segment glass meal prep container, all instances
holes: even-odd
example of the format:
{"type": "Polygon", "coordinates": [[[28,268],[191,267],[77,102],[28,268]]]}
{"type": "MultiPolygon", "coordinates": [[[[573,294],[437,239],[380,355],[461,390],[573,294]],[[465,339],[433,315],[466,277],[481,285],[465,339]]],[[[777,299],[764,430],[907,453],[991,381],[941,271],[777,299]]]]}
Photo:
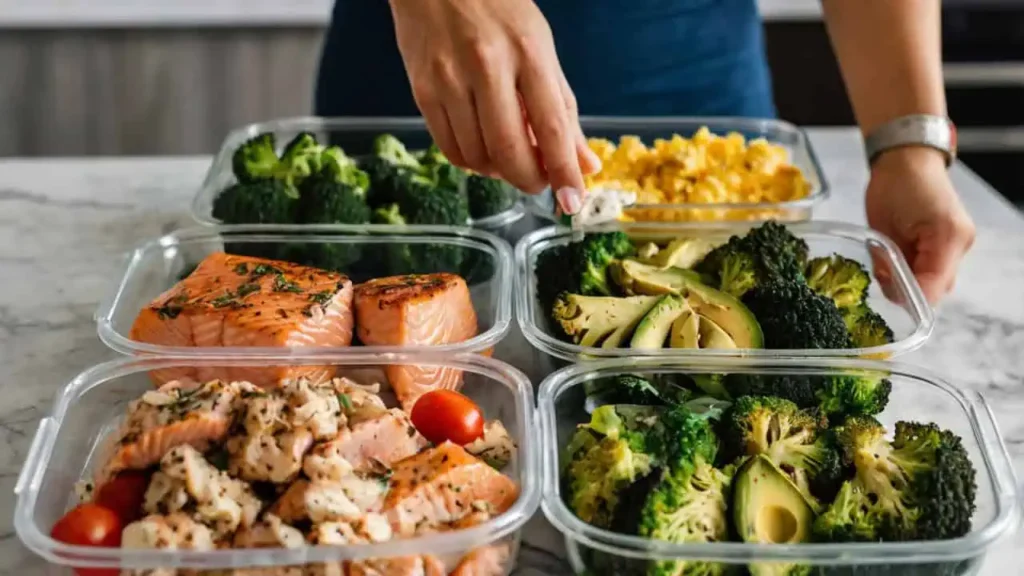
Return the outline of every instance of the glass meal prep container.
{"type": "MultiPolygon", "coordinates": [[[[516,266],[517,270],[516,309],[517,320],[525,337],[540,353],[536,363],[545,364],[549,373],[562,361],[599,358],[661,357],[733,357],[738,356],[769,357],[891,357],[914,350],[924,343],[933,329],[934,315],[912,273],[897,247],[888,238],[863,226],[829,221],[812,221],[787,224],[790,231],[807,242],[811,258],[835,253],[859,261],[870,269],[873,261],[874,271],[886,269],[890,294],[884,294],[874,273],[867,300],[872,309],[884,318],[894,333],[894,343],[870,348],[781,350],[773,349],[700,349],[666,348],[657,349],[605,348],[578,345],[558,338],[551,330],[548,311],[541,308],[537,298],[535,266],[538,255],[549,249],[571,243],[572,231],[562,227],[550,226],[527,235],[516,245],[516,266]]],[[[635,239],[647,240],[692,237],[724,242],[732,235],[743,234],[758,223],[721,222],[717,223],[620,223],[590,228],[594,231],[622,230],[635,239]]]]}
{"type": "Polygon", "coordinates": [[[473,550],[486,545],[507,545],[511,553],[504,568],[506,574],[515,562],[522,525],[535,513],[540,501],[540,456],[534,433],[533,387],[523,374],[507,364],[473,354],[444,358],[438,355],[397,353],[384,355],[363,353],[341,357],[290,358],[286,361],[266,359],[204,359],[127,358],[101,364],[81,373],[60,392],[50,413],[41,420],[17,482],[14,524],[19,538],[32,551],[52,564],[75,567],[196,569],[213,575],[217,569],[268,566],[296,566],[364,559],[386,559],[430,554],[451,565],[473,550]],[[98,448],[123,417],[128,403],[153,388],[148,372],[186,367],[227,368],[254,370],[326,364],[334,366],[338,373],[363,383],[384,381],[378,378],[384,366],[403,363],[463,370],[464,384],[460,391],[478,404],[487,420],[500,419],[518,447],[511,463],[502,470],[519,484],[520,496],[508,510],[486,522],[467,529],[374,544],[291,548],[225,549],[212,551],[107,549],[70,546],[49,537],[53,524],[78,501],[75,488],[79,480],[89,480],[98,463],[98,448]]]}
{"type": "Polygon", "coordinates": [[[914,366],[855,359],[778,360],[774,359],[696,360],[642,358],[638,359],[611,359],[570,366],[550,375],[540,386],[538,400],[544,480],[542,511],[565,538],[569,561],[575,573],[602,576],[611,574],[600,569],[612,560],[617,566],[644,569],[651,560],[687,560],[717,563],[726,575],[749,564],[802,564],[814,566],[810,574],[879,576],[893,574],[952,576],[976,573],[993,544],[1017,528],[1021,516],[1017,485],[1011,462],[989,406],[980,394],[959,388],[914,366]],[[977,497],[971,532],[955,540],[884,543],[858,543],[756,544],[737,542],[671,544],[613,532],[582,522],[564,502],[559,478],[565,449],[577,425],[591,420],[585,408],[584,385],[592,380],[634,373],[642,376],[729,373],[784,375],[832,375],[851,369],[885,374],[893,386],[888,406],[877,418],[890,431],[897,420],[931,422],[960,436],[976,469],[977,497]]]}
{"type": "MultiPolygon", "coordinates": [[[[372,149],[373,140],[380,134],[389,133],[400,139],[411,150],[424,150],[433,142],[421,118],[346,118],[301,117],[276,120],[244,126],[229,133],[215,157],[192,204],[192,215],[199,223],[211,225],[220,223],[212,215],[214,200],[221,191],[236,182],[232,169],[232,156],[236,148],[247,140],[260,134],[269,132],[274,134],[278,145],[282,146],[301,132],[309,132],[315,135],[318,142],[341,146],[347,155],[356,158],[369,154],[372,149]]],[[[526,214],[525,208],[517,200],[507,211],[470,222],[473,227],[505,237],[515,223],[526,214]]]]}
{"type": "MultiPolygon", "coordinates": [[[[790,164],[800,170],[809,187],[807,195],[802,198],[780,202],[734,203],[653,204],[637,203],[627,210],[625,216],[634,221],[744,221],[774,219],[788,221],[810,220],[813,208],[825,200],[829,194],[829,188],[819,162],[803,130],[787,122],[770,119],[705,117],[585,117],[580,120],[585,137],[606,139],[617,145],[620,136],[637,136],[650,147],[656,139],[668,139],[677,134],[688,139],[704,126],[714,135],[723,136],[733,132],[741,134],[747,142],[760,138],[784,148],[788,154],[790,164]]],[[[531,214],[542,221],[553,221],[555,205],[550,189],[535,196],[524,195],[523,202],[531,214]]]]}
{"type": "MultiPolygon", "coordinates": [[[[341,352],[394,352],[396,348],[387,346],[313,347],[276,348],[272,347],[189,347],[152,344],[130,338],[131,327],[141,309],[188,274],[209,254],[216,252],[266,257],[316,266],[320,255],[334,253],[338,250],[356,251],[358,258],[343,270],[355,284],[370,278],[407,272],[391,269],[387,256],[409,249],[415,254],[428,254],[437,248],[460,251],[461,262],[456,269],[422,269],[415,272],[454,272],[465,278],[477,317],[478,331],[475,337],[458,343],[418,348],[439,352],[483,351],[491,348],[507,335],[511,322],[512,255],[510,245],[492,234],[475,229],[434,226],[379,226],[217,225],[180,230],[140,245],[129,254],[123,276],[99,308],[96,315],[99,338],[119,353],[201,356],[245,356],[278,355],[300,351],[304,354],[335,354],[341,352]]],[[[402,347],[409,351],[417,347],[402,347]]]]}

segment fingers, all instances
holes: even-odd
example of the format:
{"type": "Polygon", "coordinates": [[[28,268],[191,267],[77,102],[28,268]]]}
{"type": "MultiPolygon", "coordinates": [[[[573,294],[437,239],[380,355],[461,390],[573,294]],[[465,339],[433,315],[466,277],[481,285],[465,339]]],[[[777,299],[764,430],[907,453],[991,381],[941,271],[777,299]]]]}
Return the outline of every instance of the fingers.
{"type": "Polygon", "coordinates": [[[569,123],[573,127],[577,157],[581,171],[585,175],[595,174],[601,170],[601,162],[597,155],[592,151],[582,130],[579,119],[577,103],[575,96],[563,73],[560,80],[560,87],[569,123]]]}
{"type": "Polygon", "coordinates": [[[961,261],[974,242],[975,232],[973,223],[968,220],[952,220],[922,233],[917,240],[917,251],[911,263],[911,267],[925,296],[930,303],[935,304],[951,291],[955,283],[958,268],[961,261]]]}
{"type": "Polygon", "coordinates": [[[527,126],[524,122],[523,114],[513,75],[502,72],[496,58],[482,52],[476,56],[477,69],[482,80],[477,97],[479,121],[490,166],[506,180],[521,190],[530,191],[543,186],[545,178],[531,144],[527,126]]]}
{"type": "MultiPolygon", "coordinates": [[[[584,186],[576,145],[576,131],[569,119],[557,75],[552,74],[548,69],[534,65],[531,59],[521,75],[519,89],[523,99],[531,127],[536,138],[551,188],[556,191],[567,187],[581,192],[584,186]]],[[[541,182],[527,192],[538,192],[544,188],[541,182]]]]}
{"type": "Polygon", "coordinates": [[[446,112],[443,107],[432,103],[428,106],[418,103],[428,129],[434,141],[447,158],[454,164],[460,166],[466,165],[466,161],[460,149],[446,112]]]}

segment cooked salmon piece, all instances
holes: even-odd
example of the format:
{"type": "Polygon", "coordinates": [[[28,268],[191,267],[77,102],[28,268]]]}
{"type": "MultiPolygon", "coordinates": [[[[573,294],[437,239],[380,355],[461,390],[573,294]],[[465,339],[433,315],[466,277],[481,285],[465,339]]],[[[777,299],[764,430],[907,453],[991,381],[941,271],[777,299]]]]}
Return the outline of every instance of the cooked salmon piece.
{"type": "Polygon", "coordinates": [[[425,555],[423,556],[410,556],[386,559],[368,560],[350,563],[348,567],[347,576],[446,576],[446,569],[444,563],[434,556],[425,555]]]}
{"type": "MultiPolygon", "coordinates": [[[[139,313],[130,331],[133,340],[152,344],[175,347],[346,347],[352,342],[354,317],[352,311],[353,288],[350,279],[342,274],[285,262],[216,252],[206,257],[190,275],[146,305],[139,313]]],[[[247,368],[224,367],[180,368],[158,371],[152,376],[159,382],[172,378],[243,380],[259,385],[275,385],[283,379],[325,372],[322,366],[273,367],[247,368]]]]}
{"type": "Polygon", "coordinates": [[[224,440],[232,423],[243,406],[243,396],[260,390],[245,382],[226,383],[219,380],[213,380],[197,387],[187,387],[176,381],[169,382],[157,390],[146,393],[129,405],[127,417],[114,436],[109,455],[96,480],[97,487],[118,472],[125,469],[145,469],[159,462],[171,449],[181,445],[189,445],[200,451],[206,451],[224,440]]]}
{"type": "Polygon", "coordinates": [[[477,548],[469,552],[459,563],[449,576],[501,576],[507,573],[510,551],[508,546],[504,544],[495,544],[477,548]]]}
{"type": "Polygon", "coordinates": [[[428,442],[416,429],[406,413],[398,409],[389,409],[367,419],[354,423],[349,427],[341,430],[335,439],[315,446],[307,457],[307,475],[313,476],[318,474],[312,470],[324,470],[327,465],[319,463],[335,461],[339,458],[344,459],[350,467],[358,471],[377,471],[381,465],[388,466],[397,461],[412,456],[427,446],[428,442]],[[310,461],[314,457],[321,459],[310,461]]]}
{"type": "MultiPolygon", "coordinates": [[[[478,328],[476,315],[465,280],[459,276],[447,273],[399,276],[374,279],[355,287],[354,304],[358,338],[366,345],[420,346],[451,344],[464,341],[476,336],[478,328]]],[[[462,381],[461,371],[445,368],[406,366],[388,366],[385,370],[388,381],[405,410],[409,410],[421,394],[436,388],[458,389],[462,381]]]]}
{"type": "Polygon", "coordinates": [[[391,486],[384,503],[384,511],[397,535],[410,536],[425,528],[454,522],[478,510],[497,515],[507,510],[518,498],[518,487],[512,479],[499,472],[454,443],[446,442],[395,463],[392,471],[391,486]]]}

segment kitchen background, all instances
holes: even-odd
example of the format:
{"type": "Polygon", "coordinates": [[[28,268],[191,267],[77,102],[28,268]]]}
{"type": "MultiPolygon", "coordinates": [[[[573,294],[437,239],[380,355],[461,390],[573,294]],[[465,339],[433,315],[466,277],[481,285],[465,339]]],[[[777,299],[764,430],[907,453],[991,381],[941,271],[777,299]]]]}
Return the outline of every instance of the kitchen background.
{"type": "MultiPolygon", "coordinates": [[[[321,37],[330,13],[331,0],[174,0],[0,0],[0,156],[160,155],[213,153],[230,128],[268,118],[309,114],[321,37]]],[[[961,159],[1010,200],[1024,208],[1024,0],[944,0],[944,59],[950,115],[960,126],[961,159]]],[[[854,120],[826,37],[817,0],[758,0],[766,22],[767,45],[781,118],[803,125],[848,125],[854,120]]]]}

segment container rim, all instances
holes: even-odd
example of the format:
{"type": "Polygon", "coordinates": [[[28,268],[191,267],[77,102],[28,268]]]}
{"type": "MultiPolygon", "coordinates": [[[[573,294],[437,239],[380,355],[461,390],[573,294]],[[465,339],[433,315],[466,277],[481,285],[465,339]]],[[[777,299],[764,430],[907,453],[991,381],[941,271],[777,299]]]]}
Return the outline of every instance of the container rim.
{"type": "Polygon", "coordinates": [[[755,359],[709,360],[631,358],[598,361],[567,366],[549,375],[540,385],[538,399],[544,480],[542,509],[546,517],[566,538],[607,553],[631,558],[664,560],[695,559],[725,562],[750,561],[793,561],[809,563],[848,564],[912,563],[959,560],[981,554],[985,549],[1017,527],[1021,514],[1016,475],[992,412],[982,395],[974,391],[964,392],[926,369],[907,364],[858,359],[755,359]],[[567,389],[580,384],[602,369],[616,373],[638,371],[664,371],[829,374],[839,370],[879,371],[906,376],[932,385],[950,395],[964,411],[981,453],[981,462],[974,463],[985,467],[992,482],[996,515],[988,524],[958,539],[946,540],[882,543],[837,543],[759,544],[728,542],[675,544],[615,533],[583,522],[566,505],[560,496],[559,475],[559,454],[555,410],[557,397],[567,389]]]}
{"type": "MultiPolygon", "coordinates": [[[[213,217],[208,205],[221,191],[215,184],[224,167],[230,167],[230,161],[236,147],[246,140],[264,132],[274,132],[284,130],[353,130],[426,129],[425,121],[420,117],[334,117],[301,116],[282,118],[244,125],[230,130],[213,158],[200,186],[191,203],[192,218],[199,224],[215,226],[223,223],[213,217]]],[[[512,224],[525,216],[526,211],[518,198],[516,203],[505,211],[480,219],[470,219],[466,225],[487,230],[491,230],[512,224]]],[[[298,224],[298,226],[316,226],[298,224]]]]}
{"type": "Polygon", "coordinates": [[[475,354],[444,355],[401,352],[397,353],[364,353],[330,357],[314,356],[246,358],[126,357],[94,366],[77,375],[59,394],[50,413],[42,419],[17,482],[14,520],[16,533],[27,547],[51,563],[72,567],[174,568],[230,568],[291,565],[412,555],[456,553],[497,541],[520,529],[538,509],[541,496],[540,452],[536,430],[533,389],[526,375],[509,364],[475,354]],[[280,548],[217,550],[204,552],[181,550],[133,550],[72,546],[56,541],[40,529],[33,517],[45,469],[54,449],[60,428],[70,407],[86,392],[113,379],[150,370],[184,365],[205,366],[297,365],[322,364],[326,361],[337,366],[420,364],[450,367],[481,375],[506,387],[514,396],[518,429],[523,432],[517,436],[520,496],[509,510],[479,525],[463,530],[372,544],[341,546],[313,546],[295,549],[280,548]]]}
{"type": "MultiPolygon", "coordinates": [[[[813,185],[809,195],[799,199],[781,202],[711,203],[655,204],[640,203],[633,205],[629,209],[670,210],[717,210],[726,211],[759,210],[809,210],[828,199],[832,193],[820,161],[805,129],[783,120],[766,118],[688,116],[666,116],[644,117],[614,116],[605,117],[595,116],[584,116],[579,119],[584,132],[588,129],[610,129],[635,130],[638,125],[669,129],[687,127],[694,125],[711,125],[728,126],[730,130],[757,132],[773,131],[789,134],[797,140],[793,148],[806,154],[812,173],[804,176],[813,185]]],[[[554,221],[553,211],[543,209],[538,199],[541,195],[550,198],[551,189],[544,189],[538,197],[527,200],[527,207],[534,216],[554,221]]]]}
{"type": "MultiPolygon", "coordinates": [[[[879,249],[878,257],[886,262],[892,270],[892,281],[901,287],[907,299],[907,309],[915,323],[915,329],[903,339],[881,346],[833,350],[829,349],[745,349],[731,350],[703,349],[694,351],[667,348],[638,351],[634,349],[587,347],[560,340],[535,323],[537,304],[533,257],[554,242],[571,238],[572,231],[564,227],[550,226],[531,232],[520,239],[515,248],[516,270],[516,318],[525,338],[536,348],[549,355],[568,361],[576,361],[580,359],[629,357],[639,355],[658,358],[699,357],[734,358],[739,357],[776,358],[841,358],[875,356],[888,357],[913,351],[923,345],[934,329],[934,313],[899,249],[888,237],[866,227],[837,221],[817,220],[784,224],[796,234],[818,234],[868,243],[879,249]]],[[[761,224],[757,222],[620,222],[609,225],[592,227],[585,231],[621,230],[626,232],[637,231],[684,235],[696,232],[712,232],[725,236],[741,232],[761,224]]]]}
{"type": "Polygon", "coordinates": [[[513,266],[512,250],[508,243],[491,233],[468,227],[369,225],[292,225],[246,224],[235,225],[198,226],[179,230],[145,242],[131,251],[118,283],[98,306],[95,316],[99,338],[109,347],[119,353],[128,355],[142,353],[185,357],[226,356],[251,357],[269,356],[286,357],[318,355],[329,356],[348,353],[378,353],[393,352],[397,349],[413,352],[455,353],[484,350],[494,346],[508,334],[512,319],[512,301],[511,290],[513,266]],[[217,238],[243,238],[253,241],[285,241],[343,243],[365,242],[376,243],[415,239],[420,243],[445,243],[486,251],[495,261],[493,283],[498,287],[493,322],[490,328],[463,342],[434,346],[360,346],[348,348],[260,347],[191,348],[163,346],[134,341],[114,327],[113,316],[122,300],[135,269],[149,251],[164,249],[183,243],[210,240],[217,238]]]}

